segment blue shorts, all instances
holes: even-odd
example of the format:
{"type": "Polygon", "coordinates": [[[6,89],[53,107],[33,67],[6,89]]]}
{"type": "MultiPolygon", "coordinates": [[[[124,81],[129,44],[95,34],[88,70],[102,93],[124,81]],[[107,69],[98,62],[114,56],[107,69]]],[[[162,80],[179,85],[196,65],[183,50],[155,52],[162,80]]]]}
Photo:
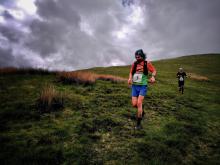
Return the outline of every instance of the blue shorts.
{"type": "Polygon", "coordinates": [[[147,85],[134,85],[133,83],[132,88],[132,97],[138,97],[139,95],[144,96],[146,95],[147,91],[147,85]]]}

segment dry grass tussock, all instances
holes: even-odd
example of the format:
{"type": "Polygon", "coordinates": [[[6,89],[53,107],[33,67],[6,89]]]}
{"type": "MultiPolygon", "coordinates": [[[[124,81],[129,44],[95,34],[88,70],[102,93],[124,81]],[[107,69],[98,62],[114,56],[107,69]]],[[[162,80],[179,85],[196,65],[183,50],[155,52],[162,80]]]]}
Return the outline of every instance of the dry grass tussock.
{"type": "Polygon", "coordinates": [[[208,77],[199,75],[194,73],[188,73],[189,78],[200,81],[210,81],[210,79],[208,77]]]}
{"type": "Polygon", "coordinates": [[[118,76],[108,75],[103,74],[99,75],[96,75],[96,79],[101,80],[109,81],[113,82],[117,82],[115,83],[120,82],[125,82],[128,80],[126,79],[118,76]]]}
{"type": "Polygon", "coordinates": [[[95,76],[95,74],[90,72],[76,71],[72,71],[74,72],[59,72],[57,76],[59,81],[63,82],[64,83],[70,84],[72,83],[88,85],[90,84],[94,84],[96,79],[95,76]]]}
{"type": "Polygon", "coordinates": [[[64,107],[64,95],[61,93],[55,90],[54,86],[50,85],[45,85],[40,94],[40,96],[38,100],[37,99],[37,104],[38,110],[42,113],[48,112],[55,111],[64,107]]]}
{"type": "Polygon", "coordinates": [[[11,67],[6,67],[8,68],[0,68],[0,74],[6,74],[18,72],[16,71],[19,69],[11,67]]]}
{"type": "Polygon", "coordinates": [[[57,76],[58,76],[58,80],[64,83],[72,84],[70,83],[82,84],[86,85],[93,84],[97,81],[95,80],[101,80],[110,81],[114,83],[121,82],[123,82],[127,81],[126,79],[121,77],[111,75],[99,74],[101,75],[90,72],[80,71],[74,71],[72,72],[59,72],[57,76]]]}

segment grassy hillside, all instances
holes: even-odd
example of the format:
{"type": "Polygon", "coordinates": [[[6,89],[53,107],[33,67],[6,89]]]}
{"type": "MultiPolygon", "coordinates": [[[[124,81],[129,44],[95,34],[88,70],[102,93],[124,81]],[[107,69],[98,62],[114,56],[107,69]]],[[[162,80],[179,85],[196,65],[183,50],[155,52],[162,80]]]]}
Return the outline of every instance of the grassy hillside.
{"type": "MultiPolygon", "coordinates": [[[[135,121],[135,109],[131,107],[130,88],[123,82],[115,83],[108,81],[98,80],[93,84],[84,85],[76,84],[64,84],[58,81],[55,73],[39,72],[0,74],[0,164],[7,164],[125,164],[144,164],[161,165],[184,164],[220,164],[220,100],[219,96],[220,90],[220,55],[197,55],[153,62],[158,71],[157,82],[153,85],[149,85],[149,90],[144,102],[144,107],[146,114],[143,123],[144,129],[139,131],[133,129],[135,121]],[[55,112],[47,113],[40,113],[37,109],[37,101],[43,88],[48,84],[54,86],[55,90],[64,95],[64,108],[55,112]],[[185,88],[185,93],[182,95],[178,93],[177,88],[176,72],[181,65],[190,76],[186,81],[185,88]]],[[[94,68],[89,70],[98,74],[109,74],[122,77],[127,78],[130,66],[125,66],[121,67],[94,68]]]]}

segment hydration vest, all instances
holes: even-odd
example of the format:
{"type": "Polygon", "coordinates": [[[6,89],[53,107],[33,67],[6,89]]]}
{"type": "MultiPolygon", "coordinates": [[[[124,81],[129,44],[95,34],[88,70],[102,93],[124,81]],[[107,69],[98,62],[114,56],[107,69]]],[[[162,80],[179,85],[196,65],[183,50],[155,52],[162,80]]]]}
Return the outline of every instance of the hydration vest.
{"type": "MultiPolygon", "coordinates": [[[[144,66],[143,73],[144,75],[148,75],[147,61],[144,61],[144,66]]],[[[134,75],[135,74],[138,62],[136,62],[138,61],[134,62],[134,66],[132,71],[132,75],[134,75]]]]}

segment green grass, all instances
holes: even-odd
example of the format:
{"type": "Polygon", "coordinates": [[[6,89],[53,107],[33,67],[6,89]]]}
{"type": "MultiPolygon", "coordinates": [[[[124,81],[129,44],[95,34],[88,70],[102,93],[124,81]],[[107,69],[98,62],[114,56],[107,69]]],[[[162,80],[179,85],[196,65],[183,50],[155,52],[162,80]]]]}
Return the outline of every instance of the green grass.
{"type": "MultiPolygon", "coordinates": [[[[149,85],[148,93],[144,101],[144,106],[146,115],[143,121],[144,130],[134,131],[133,127],[134,122],[135,109],[131,107],[130,89],[125,83],[115,83],[99,80],[93,85],[66,85],[56,81],[56,76],[53,74],[43,75],[39,74],[16,74],[0,75],[0,150],[0,164],[7,164],[117,164],[148,164],[152,165],[193,164],[220,164],[220,100],[219,96],[220,90],[220,72],[219,68],[220,64],[220,55],[203,55],[189,56],[166,60],[157,61],[153,62],[158,71],[157,82],[153,85],[149,85]],[[51,84],[60,92],[65,93],[64,109],[56,112],[41,114],[37,111],[36,104],[41,91],[46,84],[51,84]],[[202,81],[188,78],[186,82],[184,95],[178,94],[177,87],[176,72],[180,66],[184,68],[186,72],[208,77],[211,81],[202,81]]],[[[130,66],[125,66],[121,67],[94,68],[88,70],[100,74],[110,74],[127,78],[129,73],[130,66]]]]}

